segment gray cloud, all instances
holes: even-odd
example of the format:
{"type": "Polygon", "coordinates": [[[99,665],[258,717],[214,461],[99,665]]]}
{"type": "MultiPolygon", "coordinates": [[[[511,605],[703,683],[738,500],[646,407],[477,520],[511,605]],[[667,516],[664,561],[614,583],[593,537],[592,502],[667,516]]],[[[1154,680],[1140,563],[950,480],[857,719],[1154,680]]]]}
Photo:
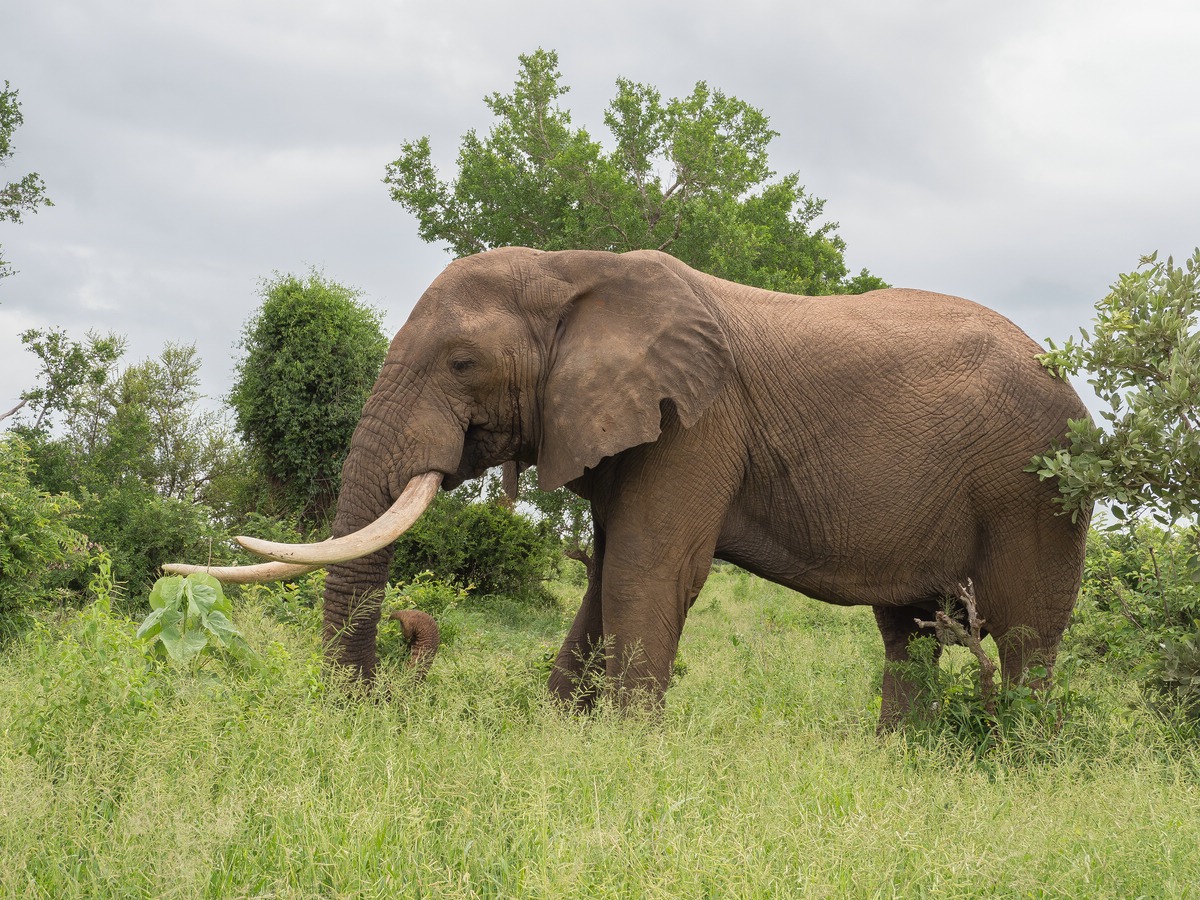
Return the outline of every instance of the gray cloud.
{"type": "Polygon", "coordinates": [[[849,261],[897,283],[965,295],[997,307],[1039,338],[1072,334],[1116,276],[1153,248],[1182,257],[1200,242],[1200,119],[1190,113],[1200,82],[1200,10],[1185,2],[1020,2],[984,5],[947,2],[737,3],[610,3],[600,7],[544,2],[429,4],[378,0],[362,3],[41,0],[6,11],[5,77],[20,89],[26,118],[8,174],[41,171],[57,204],[18,227],[0,225],[0,242],[21,273],[0,283],[0,409],[32,382],[34,363],[16,339],[22,327],[59,325],[80,336],[90,327],[129,334],[131,359],[157,354],[166,340],[196,341],[204,361],[204,388],[215,397],[229,388],[231,347],[258,301],[257,281],[273,272],[323,268],[329,277],[363,288],[395,329],[447,257],[417,239],[413,220],[389,200],[380,179],[404,140],[430,134],[440,166],[451,167],[460,135],[490,125],[482,96],[511,86],[519,54],[541,46],[558,50],[574,121],[603,136],[602,115],[618,75],[650,83],[672,97],[701,79],[766,110],[779,134],[771,153],[778,172],[797,171],[847,240],[849,261]]]}

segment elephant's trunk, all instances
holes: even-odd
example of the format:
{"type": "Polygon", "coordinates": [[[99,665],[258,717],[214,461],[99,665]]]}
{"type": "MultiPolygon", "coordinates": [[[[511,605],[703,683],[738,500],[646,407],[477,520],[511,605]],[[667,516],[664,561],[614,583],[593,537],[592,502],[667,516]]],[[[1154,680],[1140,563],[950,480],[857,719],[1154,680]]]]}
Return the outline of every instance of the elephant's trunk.
{"type": "Polygon", "coordinates": [[[429,614],[419,610],[394,610],[389,616],[393,619],[399,621],[402,632],[410,648],[408,667],[414,671],[417,676],[423,678],[432,664],[440,643],[440,633],[437,623],[429,614]]]}

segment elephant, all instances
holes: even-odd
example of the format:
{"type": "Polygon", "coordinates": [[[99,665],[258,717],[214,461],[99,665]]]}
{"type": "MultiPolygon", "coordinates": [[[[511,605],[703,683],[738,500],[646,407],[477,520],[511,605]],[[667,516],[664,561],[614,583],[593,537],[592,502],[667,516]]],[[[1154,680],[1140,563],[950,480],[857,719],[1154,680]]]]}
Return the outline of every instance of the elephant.
{"type": "Polygon", "coordinates": [[[238,539],[273,563],[212,571],[226,580],[281,578],[325,564],[324,632],[331,661],[370,681],[377,664],[376,634],[391,546],[436,494],[505,462],[534,467],[542,490],[565,486],[591,502],[594,530],[593,574],[552,670],[548,690],[573,708],[589,709],[602,691],[613,691],[621,704],[663,702],[684,623],[716,557],[828,604],[872,606],[885,651],[880,728],[902,721],[917,689],[902,673],[912,637],[971,580],[1006,681],[1018,680],[1035,662],[1050,669],[1080,588],[1088,515],[1063,516],[1054,487],[1025,468],[1088,411],[1072,387],[1038,363],[1039,346],[1007,318],[969,300],[912,289],[882,289],[859,295],[799,297],[741,285],[696,271],[665,253],[499,248],[456,260],[427,288],[393,341],[348,450],[331,540],[303,546],[238,539]]]}

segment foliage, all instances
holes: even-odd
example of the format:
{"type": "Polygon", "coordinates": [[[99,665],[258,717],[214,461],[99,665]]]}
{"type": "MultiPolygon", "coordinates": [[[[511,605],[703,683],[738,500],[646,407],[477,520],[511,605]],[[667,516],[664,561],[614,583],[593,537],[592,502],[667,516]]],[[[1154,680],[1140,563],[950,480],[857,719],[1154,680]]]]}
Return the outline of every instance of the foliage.
{"type": "Polygon", "coordinates": [[[243,510],[246,499],[231,492],[228,485],[246,481],[239,473],[243,458],[221,415],[202,407],[199,389],[199,363],[194,346],[168,343],[159,356],[118,370],[116,364],[124,348],[124,339],[111,334],[102,338],[90,333],[86,343],[71,341],[62,330],[26,332],[22,340],[43,361],[38,387],[24,393],[32,419],[12,429],[26,441],[36,466],[35,485],[48,493],[69,495],[78,505],[74,526],[109,552],[117,575],[137,597],[148,592],[160,565],[172,559],[206,559],[227,554],[218,519],[243,510]],[[55,434],[60,415],[62,435],[55,434]]]}
{"type": "Polygon", "coordinates": [[[1082,589],[1065,646],[1075,655],[1099,657],[1132,666],[1154,654],[1165,640],[1182,638],[1194,631],[1200,618],[1200,564],[1195,555],[1196,538],[1193,531],[1161,528],[1150,522],[1138,520],[1115,528],[1094,528],[1089,532],[1082,589]]]}
{"type": "Polygon", "coordinates": [[[33,630],[0,659],[0,896],[566,897],[977,897],[1191,897],[1200,878],[1200,757],[1195,743],[1129,703],[1128,682],[1104,665],[1078,665],[1071,690],[1091,703],[1071,705],[1061,729],[977,755],[944,736],[876,735],[869,702],[876,694],[882,656],[871,611],[816,603],[724,566],[715,572],[690,614],[682,645],[690,667],[658,717],[564,716],[544,698],[543,653],[555,650],[568,621],[562,612],[524,607],[520,620],[485,604],[464,611],[464,638],[440,654],[425,683],[415,687],[396,657],[380,664],[380,691],[368,702],[353,701],[321,672],[320,638],[238,603],[239,623],[263,664],[228,667],[218,684],[145,659],[131,623],[106,615],[90,639],[80,633],[93,608],[33,630]]]}
{"type": "Polygon", "coordinates": [[[26,445],[15,435],[0,436],[0,643],[7,641],[27,624],[29,611],[47,595],[57,578],[81,567],[86,539],[74,527],[77,504],[67,496],[50,494],[38,488],[32,481],[32,465],[26,445]]]}
{"type": "Polygon", "coordinates": [[[762,111],[699,81],[688,96],[664,101],[656,88],[621,78],[604,118],[615,144],[610,151],[571,123],[571,114],[557,103],[570,89],[561,83],[556,52],[541,50],[523,56],[512,93],[494,93],[483,100],[497,120],[485,139],[470,131],[461,142],[456,180],[441,182],[433,165],[428,137],[406,143],[399,158],[388,165],[385,180],[393,198],[418,218],[420,236],[427,241],[445,241],[457,257],[498,246],[521,245],[541,249],[664,250],[708,273],[772,289],[811,294],[859,292],[884,285],[865,271],[849,278],[835,223],[816,224],[825,203],[806,194],[795,173],[773,182],[766,147],[776,135],[762,111]]]}
{"type": "Polygon", "coordinates": [[[1124,519],[1141,511],[1151,511],[1163,524],[1200,513],[1200,255],[1199,248],[1181,267],[1157,261],[1157,254],[1144,258],[1138,271],[1120,276],[1110,293],[1098,302],[1093,330],[1081,329],[1081,340],[1069,339],[1040,357],[1044,365],[1062,377],[1086,371],[1099,399],[1110,407],[1100,412],[1105,427],[1087,420],[1072,421],[1066,444],[1034,458],[1030,469],[1044,479],[1057,479],[1064,507],[1074,516],[1090,508],[1094,498],[1110,501],[1115,518],[1124,519]]]}
{"type": "Polygon", "coordinates": [[[1133,520],[1118,526],[1095,528],[1089,533],[1082,592],[1063,646],[1063,656],[1090,660],[1099,659],[1139,684],[1152,706],[1169,718],[1180,717],[1200,725],[1200,655],[1194,651],[1200,632],[1200,561],[1197,557],[1195,529],[1166,529],[1144,520],[1133,520]]]}
{"type": "Polygon", "coordinates": [[[152,611],[139,626],[135,637],[147,644],[147,653],[195,668],[214,655],[225,652],[239,659],[251,657],[252,651],[232,621],[232,605],[218,580],[206,573],[194,573],[187,576],[172,576],[161,578],[155,583],[149,599],[152,611]]]}
{"type": "Polygon", "coordinates": [[[45,330],[29,329],[21,334],[22,342],[41,362],[37,387],[22,392],[18,405],[0,416],[0,420],[13,415],[27,406],[33,415],[32,422],[22,423],[28,431],[39,432],[51,425],[53,413],[70,413],[79,401],[80,394],[88,387],[99,388],[108,378],[112,367],[124,352],[125,338],[112,333],[102,336],[89,330],[86,343],[70,340],[64,329],[53,328],[45,330]]]}
{"type": "Polygon", "coordinates": [[[533,522],[520,513],[495,502],[473,503],[471,494],[461,490],[454,492],[439,492],[434,502],[397,543],[389,581],[411,583],[426,571],[436,571],[441,577],[462,585],[473,585],[477,595],[506,594],[535,599],[543,598],[543,583],[554,571],[557,543],[548,525],[533,522]]]}
{"type": "Polygon", "coordinates": [[[233,454],[232,440],[222,416],[200,406],[199,379],[200,364],[194,345],[167,344],[158,358],[142,361],[99,383],[92,383],[69,409],[67,441],[75,461],[74,481],[98,492],[110,485],[138,482],[165,498],[194,502],[204,499],[209,482],[228,467],[233,454]]]}
{"type": "MultiPolygon", "coordinates": [[[[23,215],[36,213],[40,207],[54,205],[45,194],[45,185],[38,173],[28,173],[17,180],[5,183],[0,189],[0,220],[19,224],[23,215]]],[[[0,167],[4,167],[15,151],[12,146],[12,134],[24,121],[18,97],[19,91],[11,88],[7,79],[0,94],[0,167]]],[[[13,274],[13,270],[0,251],[0,278],[13,274]]]]}
{"type": "Polygon", "coordinates": [[[237,364],[234,386],[229,398],[239,431],[254,454],[258,468],[282,494],[288,507],[299,512],[308,523],[319,522],[338,493],[342,465],[367,397],[380,370],[388,342],[381,330],[381,314],[359,302],[360,292],[328,280],[314,271],[305,278],[279,274],[261,286],[262,306],[246,324],[240,344],[245,354],[237,364]]]}
{"type": "Polygon", "coordinates": [[[1164,697],[1169,701],[1168,712],[1178,709],[1194,727],[1200,726],[1200,630],[1191,634],[1165,641],[1154,674],[1153,683],[1164,697]]]}
{"type": "Polygon", "coordinates": [[[399,585],[390,594],[396,608],[421,610],[435,617],[466,602],[474,586],[462,585],[441,578],[433,572],[428,570],[419,573],[409,580],[399,585]]]}
{"type": "Polygon", "coordinates": [[[96,493],[84,488],[80,493],[80,510],[77,521],[92,543],[99,544],[110,553],[119,578],[127,583],[132,597],[144,597],[157,578],[159,566],[167,562],[185,560],[220,563],[231,562],[231,550],[226,543],[226,535],[205,505],[162,496],[140,481],[132,479],[96,493]]]}

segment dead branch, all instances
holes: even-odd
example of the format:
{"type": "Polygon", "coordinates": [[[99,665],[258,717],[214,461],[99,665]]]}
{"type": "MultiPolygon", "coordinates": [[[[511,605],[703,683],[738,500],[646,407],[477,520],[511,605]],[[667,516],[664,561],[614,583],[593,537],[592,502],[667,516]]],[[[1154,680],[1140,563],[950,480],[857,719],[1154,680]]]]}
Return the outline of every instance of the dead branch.
{"type": "Polygon", "coordinates": [[[978,616],[975,593],[972,580],[968,578],[966,586],[959,585],[959,599],[967,613],[967,627],[943,610],[937,612],[933,621],[914,620],[920,627],[933,629],[939,642],[944,645],[956,644],[966,646],[976,658],[980,667],[980,697],[989,716],[995,716],[996,694],[995,678],[996,666],[982,646],[982,633],[984,621],[978,616]]]}

